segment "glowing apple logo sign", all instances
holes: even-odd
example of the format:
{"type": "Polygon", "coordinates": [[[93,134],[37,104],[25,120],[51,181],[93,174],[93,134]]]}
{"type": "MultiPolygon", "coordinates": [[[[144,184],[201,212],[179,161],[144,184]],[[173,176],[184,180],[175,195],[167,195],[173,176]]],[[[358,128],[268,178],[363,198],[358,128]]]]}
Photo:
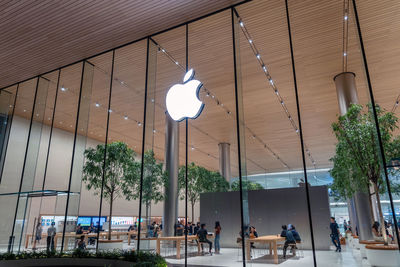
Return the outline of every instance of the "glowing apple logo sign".
{"type": "Polygon", "coordinates": [[[203,110],[204,104],[200,101],[198,97],[200,88],[201,88],[202,84],[199,80],[192,80],[195,74],[193,69],[190,69],[185,75],[183,79],[184,84],[177,84],[171,87],[168,92],[166,98],[166,104],[167,110],[172,119],[176,121],[181,121],[186,118],[194,119],[198,117],[203,110]]]}

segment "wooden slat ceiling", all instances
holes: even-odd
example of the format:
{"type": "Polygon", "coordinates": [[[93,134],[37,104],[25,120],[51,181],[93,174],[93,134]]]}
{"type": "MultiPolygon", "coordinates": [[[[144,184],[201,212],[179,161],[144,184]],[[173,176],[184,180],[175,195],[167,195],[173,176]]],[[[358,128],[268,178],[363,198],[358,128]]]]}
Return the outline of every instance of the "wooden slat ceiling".
{"type": "MultiPolygon", "coordinates": [[[[323,0],[319,1],[289,1],[301,116],[305,143],[316,163],[317,168],[331,167],[330,159],[334,153],[335,138],[329,125],[337,118],[338,108],[333,77],[342,71],[342,26],[343,18],[342,1],[323,0]]],[[[238,158],[235,122],[235,107],[232,33],[230,11],[228,10],[196,22],[189,25],[189,66],[196,70],[196,76],[213,95],[207,96],[203,89],[199,96],[206,105],[199,119],[189,121],[189,160],[213,170],[218,170],[218,142],[231,143],[232,176],[238,176],[238,158]]],[[[240,38],[240,67],[243,92],[243,109],[245,128],[245,147],[241,150],[245,155],[248,174],[268,172],[287,171],[280,160],[285,162],[292,169],[302,169],[300,141],[264,75],[242,32],[240,38]],[[272,155],[265,145],[277,154],[281,160],[272,155]]],[[[377,3],[369,0],[359,2],[359,13],[362,25],[376,101],[385,109],[391,110],[399,93],[400,39],[400,4],[388,0],[377,3]]],[[[294,121],[298,125],[298,121],[284,1],[263,1],[259,0],[240,5],[237,9],[253,39],[277,86],[294,121]]],[[[141,147],[145,80],[146,42],[142,41],[117,50],[115,56],[115,65],[112,91],[109,140],[120,140],[127,142],[135,151],[140,152],[141,147]]],[[[160,160],[164,159],[165,131],[165,95],[170,86],[181,81],[184,71],[162,52],[157,52],[157,69],[153,99],[149,106],[154,108],[154,116],[148,116],[146,120],[154,122],[154,133],[148,128],[145,149],[152,147],[160,160]]],[[[111,68],[111,52],[89,60],[95,65],[90,110],[88,136],[104,143],[111,68]]],[[[82,64],[77,64],[62,70],[60,86],[66,87],[66,91],[59,90],[55,118],[55,126],[70,131],[74,130],[82,64]]],[[[355,72],[360,103],[364,104],[368,102],[367,86],[358,41],[353,13],[351,10],[349,19],[348,71],[355,72]]],[[[153,37],[180,65],[185,66],[185,27],[180,27],[153,37]]],[[[35,81],[28,81],[20,86],[20,95],[17,102],[16,113],[27,118],[32,108],[35,81]]],[[[45,76],[51,81],[47,100],[45,121],[50,124],[56,88],[57,72],[45,76]]],[[[184,122],[180,128],[180,163],[184,164],[185,135],[184,122]]],[[[312,168],[312,161],[307,157],[307,166],[312,168]]]]}
{"type": "Polygon", "coordinates": [[[0,88],[71,63],[168,28],[177,25],[239,2],[241,0],[221,0],[217,1],[209,0],[129,0],[104,1],[90,0],[66,0],[62,1],[44,0],[24,0],[18,1],[2,0],[0,6],[0,88]]]}

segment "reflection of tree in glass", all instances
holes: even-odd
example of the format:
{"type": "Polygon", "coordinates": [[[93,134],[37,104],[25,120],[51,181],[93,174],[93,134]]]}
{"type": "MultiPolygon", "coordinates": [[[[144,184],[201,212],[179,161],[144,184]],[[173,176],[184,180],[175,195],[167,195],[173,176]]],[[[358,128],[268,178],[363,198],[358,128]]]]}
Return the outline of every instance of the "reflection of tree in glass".
{"type": "Polygon", "coordinates": [[[108,239],[111,240],[111,221],[113,209],[113,203],[116,198],[123,196],[129,200],[132,194],[132,188],[130,185],[138,181],[140,177],[140,163],[135,160],[135,152],[122,142],[114,142],[106,146],[102,144],[97,145],[96,148],[87,148],[84,153],[86,160],[83,169],[83,176],[82,180],[85,182],[87,190],[93,190],[95,195],[100,195],[103,183],[103,197],[109,204],[109,219],[110,217],[108,239]],[[104,165],[104,159],[105,148],[106,148],[107,155],[105,163],[104,165]],[[104,176],[104,185],[103,182],[103,174],[104,176]]]}
{"type": "MultiPolygon", "coordinates": [[[[164,187],[166,183],[166,175],[163,169],[163,164],[156,161],[154,153],[152,150],[147,150],[144,155],[144,169],[142,191],[142,202],[145,206],[147,226],[150,222],[150,214],[149,214],[151,203],[157,204],[159,202],[164,200],[164,187]]],[[[133,199],[139,199],[140,195],[140,178],[137,182],[130,185],[132,189],[130,192],[133,199]]]]}
{"type": "MultiPolygon", "coordinates": [[[[332,189],[335,193],[344,198],[351,198],[355,192],[363,192],[370,193],[369,189],[371,185],[373,189],[372,194],[375,194],[377,200],[381,227],[383,236],[387,245],[387,240],[379,193],[385,193],[386,189],[378,144],[375,122],[372,111],[372,107],[369,103],[364,111],[362,106],[353,104],[345,115],[338,118],[338,121],[332,124],[332,128],[337,138],[336,153],[332,160],[334,165],[330,173],[334,179],[332,185],[332,189]]],[[[393,137],[394,131],[398,128],[396,124],[398,120],[394,113],[384,111],[376,104],[376,108],[383,146],[385,153],[386,159],[398,158],[400,154],[400,140],[399,136],[393,137]]]]}
{"type": "MultiPolygon", "coordinates": [[[[254,190],[261,190],[265,188],[260,184],[255,182],[254,182],[246,180],[242,181],[242,189],[245,190],[249,191],[254,190]]],[[[238,179],[231,184],[231,191],[239,191],[240,187],[240,184],[238,179]]]]}
{"type": "MultiPolygon", "coordinates": [[[[188,165],[188,178],[187,176],[188,183],[188,201],[191,205],[192,217],[192,222],[195,222],[194,209],[195,204],[199,201],[201,193],[212,192],[224,192],[229,190],[229,184],[224,177],[217,172],[207,170],[203,167],[195,165],[193,162],[188,165]]],[[[181,166],[179,170],[179,176],[178,180],[180,196],[181,201],[185,199],[185,166],[181,166]]]]}

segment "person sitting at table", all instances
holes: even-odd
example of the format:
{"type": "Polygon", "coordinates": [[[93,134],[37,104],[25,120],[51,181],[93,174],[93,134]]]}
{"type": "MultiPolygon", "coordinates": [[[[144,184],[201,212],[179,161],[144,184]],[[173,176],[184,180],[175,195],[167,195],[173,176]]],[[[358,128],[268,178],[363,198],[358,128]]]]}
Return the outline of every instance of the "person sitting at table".
{"type": "Polygon", "coordinates": [[[146,237],[149,238],[149,237],[153,237],[154,231],[154,224],[151,224],[147,226],[147,230],[146,237]]]}
{"type": "Polygon", "coordinates": [[[293,235],[292,231],[288,230],[286,232],[286,238],[283,249],[283,258],[286,259],[286,252],[289,245],[292,247],[291,250],[293,253],[293,247],[297,246],[296,245],[296,241],[293,235]]]}
{"type": "Polygon", "coordinates": [[[296,230],[294,225],[292,225],[290,230],[292,233],[297,243],[301,242],[301,239],[299,234],[296,230]]]}
{"type": "Polygon", "coordinates": [[[160,232],[160,226],[157,225],[154,230],[153,237],[158,237],[160,232]]]}
{"type": "Polygon", "coordinates": [[[193,235],[197,235],[197,233],[200,229],[200,222],[197,222],[196,226],[195,226],[193,231],[193,235]]]}
{"type": "Polygon", "coordinates": [[[80,238],[79,242],[78,243],[78,250],[83,251],[86,249],[86,244],[84,238],[85,240],[85,236],[83,234],[80,238]]]}
{"type": "MultiPolygon", "coordinates": [[[[253,238],[257,238],[258,236],[258,234],[255,227],[253,226],[251,226],[250,229],[249,233],[249,237],[250,239],[253,238]]],[[[251,247],[252,248],[257,248],[254,246],[254,242],[252,242],[250,243],[251,247]]]]}
{"type": "Polygon", "coordinates": [[[287,227],[286,225],[282,225],[281,228],[282,226],[282,230],[280,236],[282,237],[286,237],[287,227]]]}
{"type": "MultiPolygon", "coordinates": [[[[202,223],[204,224],[201,224],[201,228],[197,233],[198,238],[200,243],[208,243],[209,245],[209,252],[211,256],[212,254],[212,242],[209,240],[207,238],[208,231],[205,228],[206,224],[202,223]]],[[[201,244],[202,252],[203,250],[203,244],[201,244]]]]}
{"type": "MultiPolygon", "coordinates": [[[[82,224],[78,224],[76,228],[76,235],[80,235],[83,234],[83,229],[81,225],[82,224]]],[[[76,247],[80,239],[80,237],[76,237],[75,240],[75,247],[76,247]]]]}
{"type": "MultiPolygon", "coordinates": [[[[88,233],[95,233],[95,231],[96,231],[94,226],[92,222],[88,229],[88,233]]],[[[96,244],[95,243],[96,238],[94,237],[89,237],[88,240],[88,244],[92,245],[96,244]]]]}

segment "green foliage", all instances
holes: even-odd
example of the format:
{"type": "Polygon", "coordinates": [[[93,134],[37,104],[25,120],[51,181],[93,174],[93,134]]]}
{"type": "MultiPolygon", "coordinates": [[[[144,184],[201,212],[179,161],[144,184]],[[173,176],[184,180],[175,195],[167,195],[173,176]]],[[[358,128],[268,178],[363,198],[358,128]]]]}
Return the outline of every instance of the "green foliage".
{"type": "MultiPolygon", "coordinates": [[[[217,172],[207,170],[206,168],[196,165],[193,162],[188,165],[187,185],[188,189],[188,201],[192,207],[192,221],[194,221],[194,206],[200,198],[200,193],[213,192],[226,192],[229,188],[229,184],[224,177],[217,172]]],[[[183,200],[185,199],[185,166],[181,166],[179,170],[178,181],[180,199],[183,200]]]]}
{"type": "MultiPolygon", "coordinates": [[[[144,157],[144,171],[143,175],[142,196],[142,202],[149,206],[151,202],[157,203],[160,201],[164,200],[164,188],[166,181],[166,176],[163,170],[163,164],[156,161],[154,152],[151,150],[145,152],[144,157]]],[[[130,185],[132,189],[129,197],[137,200],[140,196],[140,180],[130,185]]]]}
{"type": "Polygon", "coordinates": [[[137,183],[140,178],[140,168],[141,164],[135,160],[135,152],[122,142],[115,142],[106,145],[102,144],[97,145],[96,148],[89,148],[84,151],[85,163],[83,169],[83,177],[82,179],[85,183],[88,190],[92,190],[96,196],[102,193],[102,197],[109,203],[109,216],[110,218],[108,239],[111,240],[111,222],[113,205],[113,201],[117,198],[123,196],[129,200],[133,193],[131,185],[137,183]],[[106,153],[106,160],[104,161],[105,151],[106,153]]]}
{"type": "MultiPolygon", "coordinates": [[[[265,188],[261,185],[261,184],[254,182],[246,180],[242,180],[242,189],[245,190],[249,191],[254,190],[261,190],[265,188]]],[[[240,189],[240,184],[238,179],[231,184],[231,191],[239,191],[240,189]]]]}
{"type": "MultiPolygon", "coordinates": [[[[334,166],[330,172],[331,175],[334,179],[332,186],[332,190],[341,197],[348,198],[358,191],[367,192],[370,184],[376,185],[379,192],[384,193],[386,188],[382,176],[382,167],[374,119],[371,105],[367,105],[364,111],[362,106],[353,104],[345,115],[338,118],[338,121],[332,124],[332,128],[338,142],[336,145],[336,154],[332,159],[334,166]]],[[[386,112],[376,105],[376,109],[386,158],[389,160],[400,156],[400,138],[392,135],[397,128],[398,118],[391,112],[386,112]]]]}
{"type": "Polygon", "coordinates": [[[147,266],[166,267],[167,265],[166,261],[159,255],[155,253],[147,252],[126,250],[100,251],[98,253],[94,253],[87,251],[83,251],[78,249],[74,251],[69,253],[46,253],[45,251],[41,252],[23,252],[19,254],[8,253],[0,254],[0,260],[13,260],[34,259],[57,258],[89,258],[117,260],[128,261],[134,263],[132,266],[147,266]]]}
{"type": "Polygon", "coordinates": [[[129,199],[132,194],[130,185],[137,182],[140,178],[140,163],[135,160],[136,153],[123,142],[114,142],[107,145],[107,157],[104,165],[105,144],[100,144],[95,148],[87,148],[84,153],[86,161],[83,170],[83,180],[86,184],[86,188],[89,190],[93,190],[95,195],[100,195],[102,185],[103,173],[103,166],[104,168],[104,180],[103,197],[111,204],[112,201],[119,197],[124,196],[129,199]]]}

